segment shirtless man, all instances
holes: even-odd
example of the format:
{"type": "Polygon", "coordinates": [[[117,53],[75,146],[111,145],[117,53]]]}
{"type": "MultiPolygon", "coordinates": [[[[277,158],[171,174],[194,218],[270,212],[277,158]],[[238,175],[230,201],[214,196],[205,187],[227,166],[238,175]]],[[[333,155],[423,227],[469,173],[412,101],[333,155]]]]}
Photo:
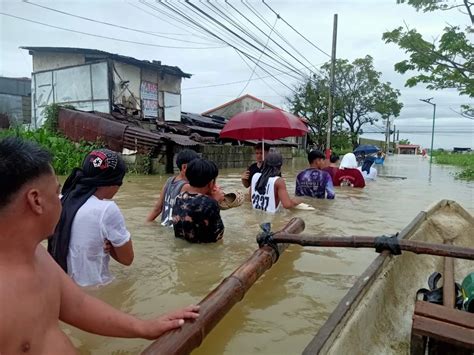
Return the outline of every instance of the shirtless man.
{"type": "Polygon", "coordinates": [[[14,138],[7,138],[0,142],[0,355],[19,354],[76,354],[75,350],[69,339],[59,328],[59,320],[83,330],[104,336],[155,339],[169,330],[180,327],[186,319],[194,319],[198,317],[198,306],[190,306],[155,319],[142,320],[117,310],[105,303],[84,293],[63,271],[40,244],[44,240],[53,233],[61,212],[61,204],[59,198],[60,185],[50,164],[51,159],[49,154],[33,143],[14,138]]]}

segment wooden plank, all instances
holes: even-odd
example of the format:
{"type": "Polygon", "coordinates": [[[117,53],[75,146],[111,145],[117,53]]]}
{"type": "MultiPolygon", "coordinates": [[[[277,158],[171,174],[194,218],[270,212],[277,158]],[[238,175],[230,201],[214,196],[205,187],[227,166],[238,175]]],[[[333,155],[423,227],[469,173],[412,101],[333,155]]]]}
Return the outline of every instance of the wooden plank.
{"type": "Polygon", "coordinates": [[[474,350],[474,330],[462,327],[452,324],[421,316],[415,315],[413,317],[412,334],[431,337],[431,338],[445,342],[457,346],[474,350]]]}
{"type": "MultiPolygon", "coordinates": [[[[455,304],[455,292],[454,269],[454,259],[449,257],[445,257],[444,260],[443,288],[443,305],[449,308],[454,308],[455,304]]],[[[452,245],[451,241],[445,243],[445,244],[452,245]]]]}
{"type": "Polygon", "coordinates": [[[470,329],[474,329],[474,314],[467,312],[462,311],[455,309],[451,309],[444,306],[439,305],[423,301],[417,301],[415,305],[415,315],[426,317],[456,325],[464,327],[470,329]]]}

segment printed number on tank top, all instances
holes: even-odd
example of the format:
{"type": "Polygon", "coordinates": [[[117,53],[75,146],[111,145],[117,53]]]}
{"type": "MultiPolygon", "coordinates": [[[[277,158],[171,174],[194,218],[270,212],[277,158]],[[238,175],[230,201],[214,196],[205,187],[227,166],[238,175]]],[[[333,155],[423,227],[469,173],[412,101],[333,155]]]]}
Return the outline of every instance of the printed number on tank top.
{"type": "Polygon", "coordinates": [[[265,196],[255,193],[252,196],[252,204],[255,209],[259,209],[264,211],[268,211],[267,210],[269,203],[269,197],[267,196],[265,196]]]}

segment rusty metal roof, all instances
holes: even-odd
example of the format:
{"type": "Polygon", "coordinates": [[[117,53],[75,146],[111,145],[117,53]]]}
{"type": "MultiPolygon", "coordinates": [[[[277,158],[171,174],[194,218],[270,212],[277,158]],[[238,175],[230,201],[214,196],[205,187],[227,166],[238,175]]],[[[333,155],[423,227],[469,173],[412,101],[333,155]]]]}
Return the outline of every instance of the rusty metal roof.
{"type": "Polygon", "coordinates": [[[108,58],[134,65],[144,67],[155,69],[167,74],[178,76],[186,78],[190,78],[191,74],[183,72],[179,67],[175,66],[162,65],[160,61],[156,61],[140,60],[135,58],[107,52],[101,50],[70,47],[39,47],[25,46],[19,48],[29,50],[30,55],[35,53],[33,52],[44,52],[67,53],[83,54],[96,60],[108,58]]]}
{"type": "Polygon", "coordinates": [[[122,121],[102,117],[93,113],[84,112],[61,108],[59,112],[59,128],[62,133],[74,141],[79,141],[84,140],[94,142],[99,140],[103,142],[106,147],[115,151],[122,152],[123,148],[137,151],[141,153],[148,152],[158,145],[170,142],[183,146],[191,146],[202,145],[201,143],[193,141],[188,136],[170,133],[152,132],[139,127],[131,126],[122,121]]]}
{"type": "Polygon", "coordinates": [[[190,146],[203,145],[203,144],[190,139],[188,136],[174,134],[172,133],[161,133],[157,133],[163,137],[163,139],[167,139],[179,145],[184,146],[190,146]]]}

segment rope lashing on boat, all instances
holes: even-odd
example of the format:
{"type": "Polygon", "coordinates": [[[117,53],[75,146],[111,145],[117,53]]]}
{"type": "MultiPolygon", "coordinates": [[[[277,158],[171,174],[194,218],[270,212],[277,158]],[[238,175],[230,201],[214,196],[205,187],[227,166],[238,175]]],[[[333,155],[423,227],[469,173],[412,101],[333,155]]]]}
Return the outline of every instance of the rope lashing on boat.
{"type": "Polygon", "coordinates": [[[383,235],[379,237],[376,237],[374,241],[375,251],[379,253],[380,253],[385,250],[391,251],[389,252],[394,255],[399,255],[402,253],[401,250],[399,243],[398,237],[398,233],[394,234],[396,235],[389,236],[383,235]]]}
{"type": "Polygon", "coordinates": [[[274,233],[272,232],[271,231],[271,223],[265,223],[259,224],[262,231],[257,237],[257,242],[260,248],[261,248],[267,245],[275,251],[276,257],[275,263],[279,258],[280,254],[277,244],[274,240],[273,237],[274,233]]]}

